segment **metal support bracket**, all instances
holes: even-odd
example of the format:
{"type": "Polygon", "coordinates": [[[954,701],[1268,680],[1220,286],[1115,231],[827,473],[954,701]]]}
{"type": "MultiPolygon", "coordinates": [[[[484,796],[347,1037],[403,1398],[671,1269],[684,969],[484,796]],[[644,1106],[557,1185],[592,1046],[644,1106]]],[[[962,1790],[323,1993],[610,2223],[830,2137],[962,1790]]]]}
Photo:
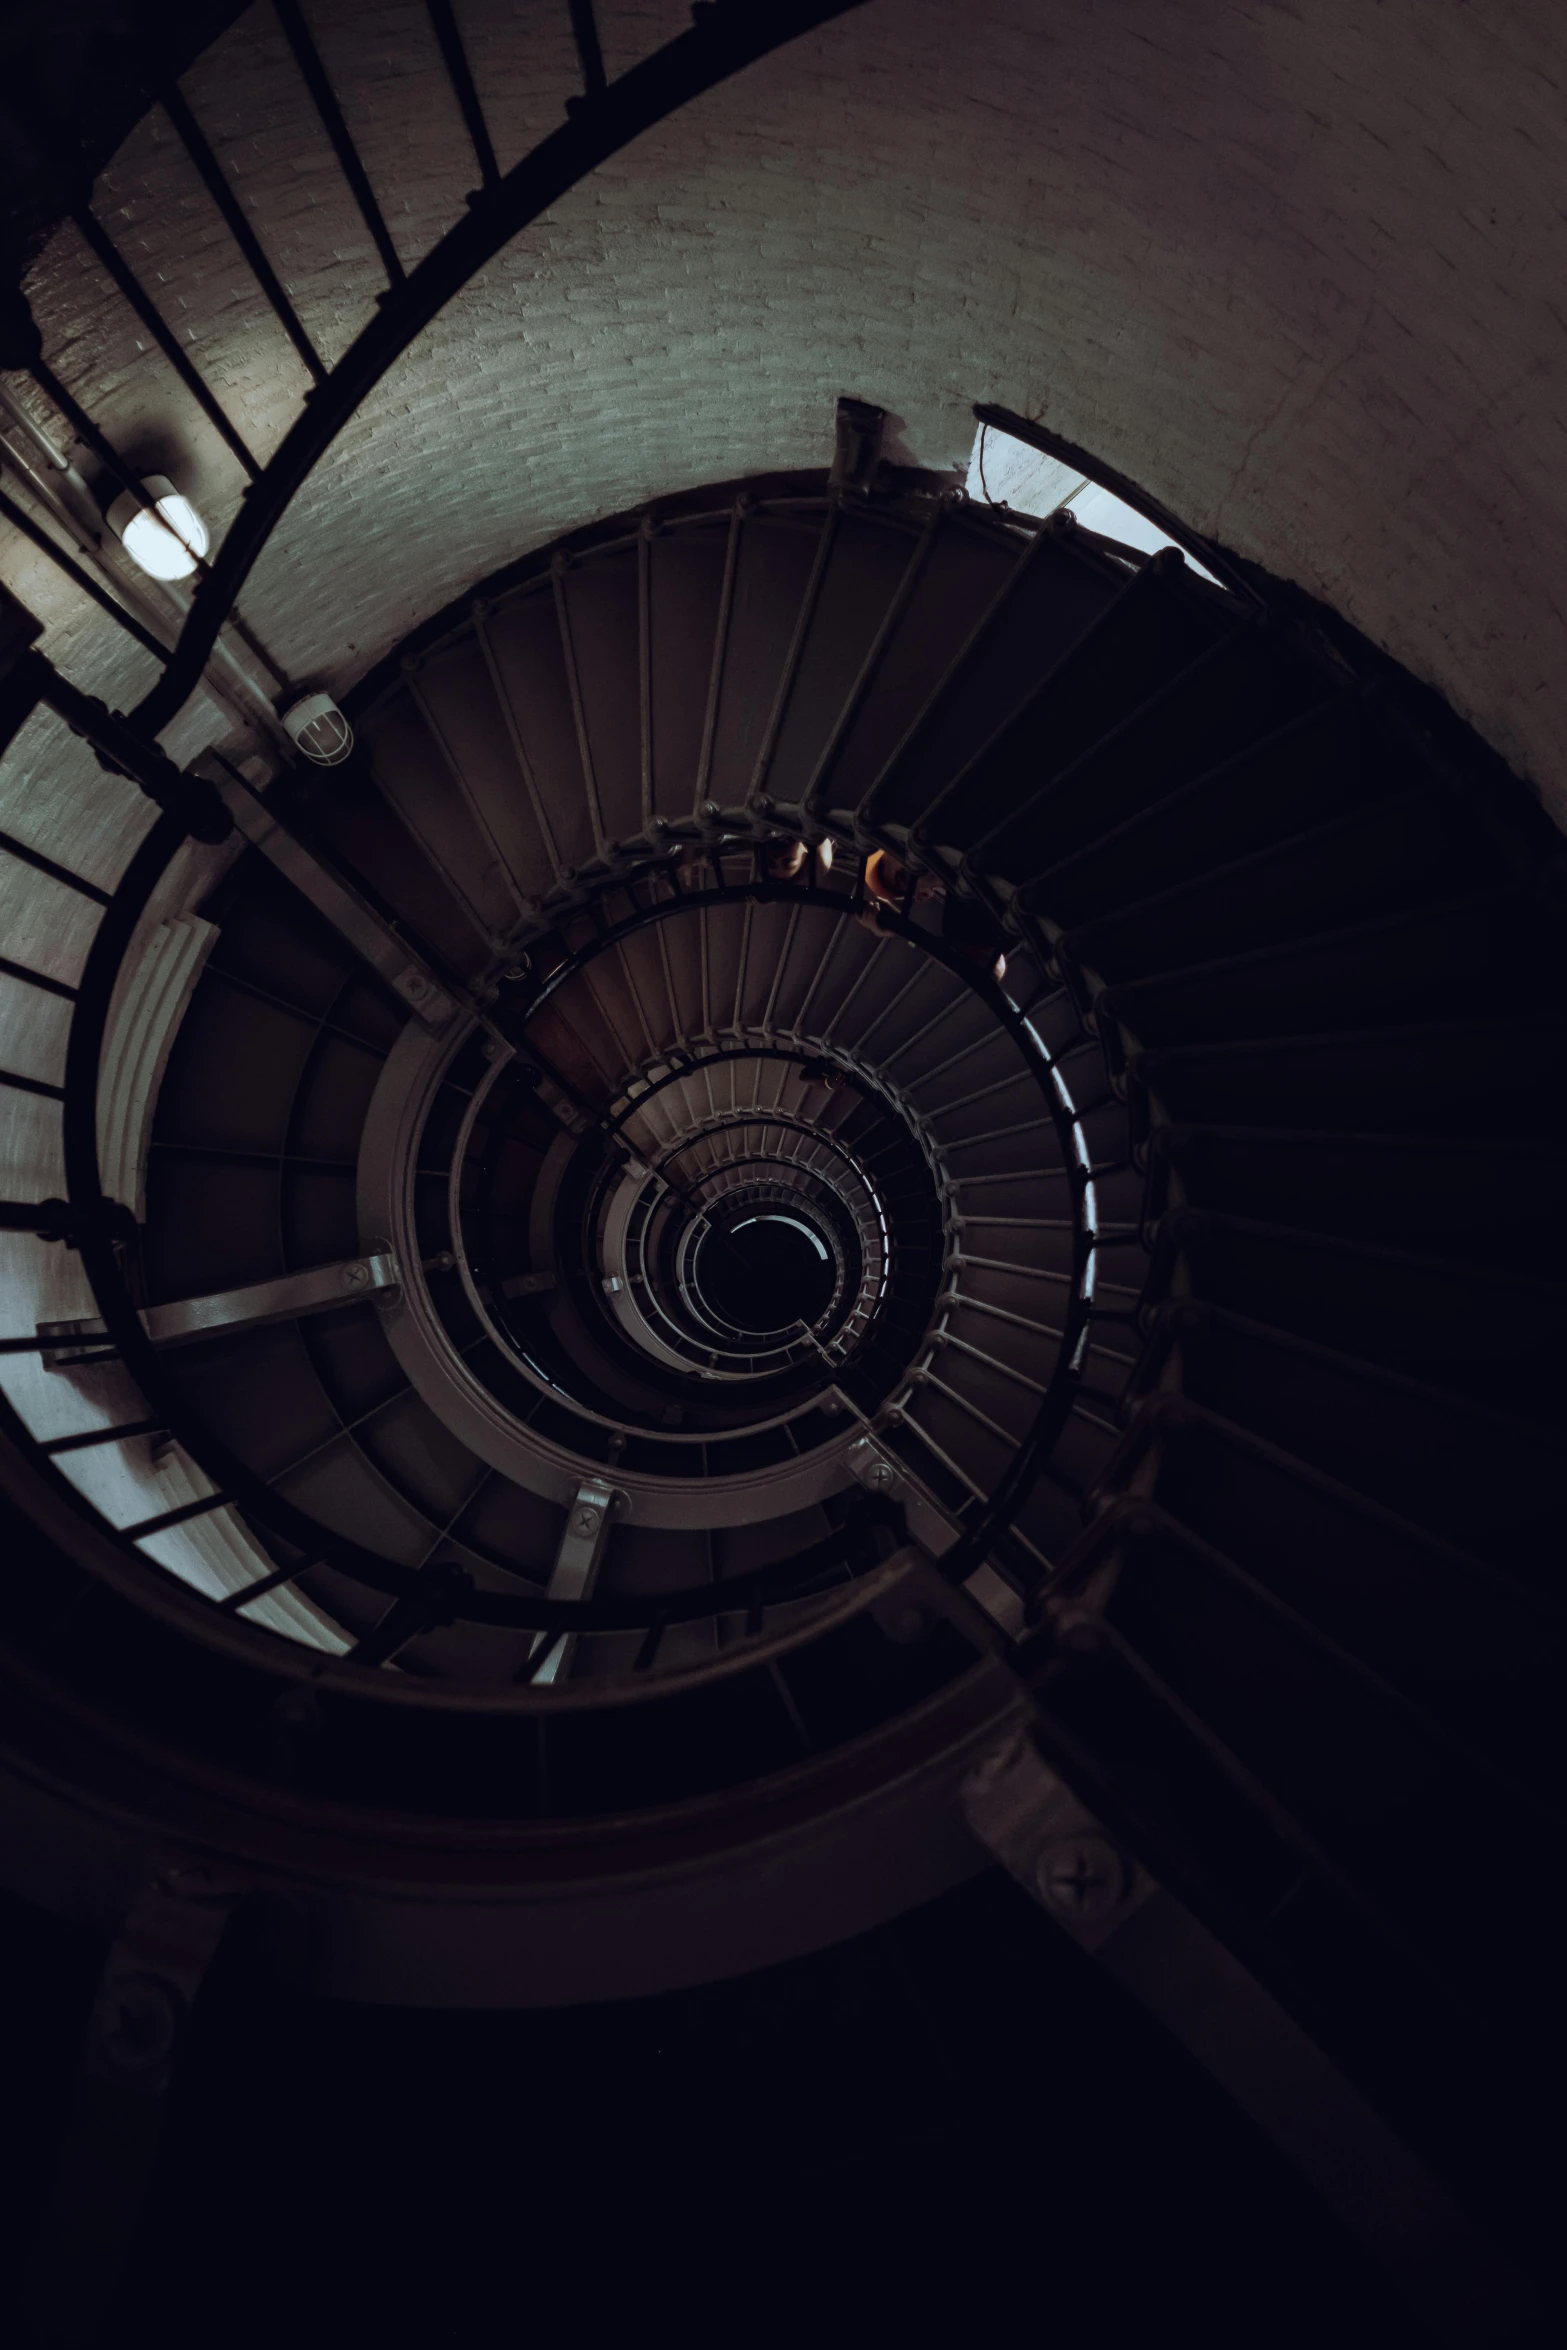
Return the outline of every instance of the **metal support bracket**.
{"type": "MultiPolygon", "coordinates": [[[[581,1485],[568,1509],[548,1587],[548,1597],[553,1600],[582,1601],[591,1597],[603,1559],[612,1518],[623,1497],[606,1480],[590,1479],[581,1485]]],[[[556,1640],[534,1678],[537,1685],[557,1683],[568,1677],[576,1647],[576,1635],[568,1634],[556,1640]]],[[[535,1654],[552,1636],[542,1632],[532,1645],[535,1654]]]]}
{"type": "Polygon", "coordinates": [[[940,1557],[958,1541],[958,1531],[905,1466],[882,1448],[872,1436],[862,1435],[850,1445],[844,1457],[849,1472],[867,1491],[902,1507],[911,1536],[932,1556],[940,1557]]]}
{"type": "Polygon", "coordinates": [[[127,775],[155,805],[173,815],[196,841],[214,845],[224,842],[233,830],[230,814],[210,779],[197,768],[182,773],[155,742],[146,741],[122,715],[66,681],[39,652],[26,656],[36,667],[36,696],[87,742],[111,771],[127,775]]]}
{"type": "Polygon", "coordinates": [[[551,1293],[557,1288],[557,1277],[552,1271],[539,1271],[521,1275],[508,1276],[498,1284],[497,1295],[508,1300],[519,1300],[527,1297],[551,1293]]]}
{"type": "Polygon", "coordinates": [[[838,399],[835,416],[835,447],[828,483],[834,488],[865,492],[873,486],[880,458],[886,422],[884,409],[854,397],[843,396],[838,399]]]}
{"type": "Polygon", "coordinates": [[[443,1035],[459,1010],[455,999],[357,892],[319,860],[306,844],[283,824],[246,779],[210,755],[196,764],[220,795],[238,830],[325,918],[354,951],[387,982],[429,1034],[443,1035]]]}
{"type": "Polygon", "coordinates": [[[1094,1952],[1155,1892],[1155,1882],[1043,1762],[1026,1730],[1021,1730],[978,1764],[962,1790],[968,1825],[1002,1865],[1087,1951],[1094,1952]]]}
{"type": "MultiPolygon", "coordinates": [[[[931,1560],[940,1558],[958,1542],[960,1532],[906,1467],[866,1434],[851,1445],[845,1457],[850,1473],[867,1491],[900,1505],[911,1537],[931,1560]]],[[[988,1636],[993,1640],[998,1629],[1007,1643],[1020,1637],[1025,1627],[1025,1603],[988,1562],[982,1562],[959,1589],[931,1575],[930,1594],[940,1612],[961,1615],[966,1601],[983,1612],[994,1628],[988,1636]]]]}
{"type": "Polygon", "coordinates": [[[254,1889],[197,1863],[168,1871],[137,1895],[104,1964],[80,2057],[73,2106],[31,2277],[32,2339],[74,2347],[99,2343],[118,2275],[141,2214],[155,2162],[168,2092],[183,2045],[190,2009],[236,1911],[254,1889]]]}
{"type": "Polygon", "coordinates": [[[975,1767],[961,1791],[965,1815],[975,1836],[1058,1924],[1187,2049],[1283,2154],[1404,2291],[1439,2342],[1498,2346],[1516,2339],[1537,2314],[1519,2276],[1350,2081],[1245,1967],[1087,1809],[1044,1761],[1026,1727],[1015,1730],[975,1767]]]}
{"type": "MultiPolygon", "coordinates": [[[[400,1270],[394,1252],[387,1251],[313,1268],[236,1289],[142,1309],[140,1318],[149,1338],[161,1348],[187,1344],[234,1328],[259,1326],[395,1293],[400,1286],[400,1270]]],[[[42,1347],[40,1359],[44,1369],[61,1370],[104,1357],[107,1326],[98,1318],[38,1323],[37,1337],[53,1342],[42,1347]]]]}

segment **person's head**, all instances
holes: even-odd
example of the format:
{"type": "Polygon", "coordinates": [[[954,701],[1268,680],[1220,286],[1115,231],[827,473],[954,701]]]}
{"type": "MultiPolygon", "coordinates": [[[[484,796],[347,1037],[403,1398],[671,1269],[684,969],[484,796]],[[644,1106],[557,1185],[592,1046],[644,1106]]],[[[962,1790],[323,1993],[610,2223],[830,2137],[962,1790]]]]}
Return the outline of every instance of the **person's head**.
{"type": "Polygon", "coordinates": [[[797,839],[775,841],[767,845],[764,862],[767,878],[774,881],[789,881],[798,877],[805,865],[808,853],[805,841],[797,839]]]}
{"type": "Polygon", "coordinates": [[[864,879],[867,896],[877,902],[900,911],[906,903],[923,904],[936,894],[937,885],[928,875],[915,875],[886,850],[876,850],[867,860],[864,879]]]}

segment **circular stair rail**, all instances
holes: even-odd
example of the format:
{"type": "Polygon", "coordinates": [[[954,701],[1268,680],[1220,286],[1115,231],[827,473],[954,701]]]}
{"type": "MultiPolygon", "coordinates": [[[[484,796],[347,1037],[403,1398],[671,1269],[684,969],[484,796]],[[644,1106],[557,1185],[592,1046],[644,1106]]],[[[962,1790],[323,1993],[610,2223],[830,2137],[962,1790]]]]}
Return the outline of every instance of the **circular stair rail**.
{"type": "MultiPolygon", "coordinates": [[[[101,1188],[97,1140],[97,1081],[108,1010],[125,945],[183,834],[177,818],[165,816],[153,827],[107,909],[90,952],[73,1013],[64,1120],[70,1203],[82,1233],[81,1253],[108,1336],[159,1419],[214,1482],[213,1506],[233,1505],[310,1562],[326,1562],[393,1599],[428,1602],[444,1619],[558,1632],[634,1629],[783,1600],[830,1583],[852,1556],[866,1560],[865,1535],[876,1525],[895,1529],[901,1514],[869,1493],[856,1505],[837,1538],[733,1581],[636,1599],[603,1593],[589,1600],[552,1599],[541,1592],[498,1593],[477,1588],[461,1573],[434,1582],[328,1527],[279,1496],[201,1422],[169,1380],[130,1294],[101,1188]]],[[[990,1554],[1049,1447],[1075,1386],[1074,1359],[1087,1305],[1081,1282],[1090,1249],[1081,1182],[1075,1185],[1079,1278],[1070,1306],[1059,1371],[997,1492],[960,1529],[943,1571],[959,1578],[990,1554]]],[[[930,957],[985,1003],[991,1018],[1012,1038],[1049,1111],[1064,1157],[1073,1150],[1073,1128],[1039,1039],[1016,1007],[930,935],[884,909],[878,927],[930,957]]],[[[818,894],[760,882],[685,894],[619,926],[553,973],[528,1011],[553,999],[601,953],[641,928],[673,916],[699,920],[710,908],[817,898],[818,894]]],[[[828,1396],[848,1424],[872,1425],[841,1382],[846,1365],[822,1357],[828,1396]]],[[[665,1432],[664,1445],[718,1445],[729,1431],[665,1432]]],[[[836,919],[852,919],[852,902],[824,896],[820,905],[836,919]]],[[[588,1416],[613,1433],[629,1434],[633,1424],[589,1411],[588,1416]]],[[[794,1409],[819,1414],[820,1392],[794,1409]]],[[[624,1121],[622,1113],[600,1121],[606,1133],[624,1121]]],[[[761,1048],[781,1060],[789,1057],[781,1046],[761,1048]]]]}

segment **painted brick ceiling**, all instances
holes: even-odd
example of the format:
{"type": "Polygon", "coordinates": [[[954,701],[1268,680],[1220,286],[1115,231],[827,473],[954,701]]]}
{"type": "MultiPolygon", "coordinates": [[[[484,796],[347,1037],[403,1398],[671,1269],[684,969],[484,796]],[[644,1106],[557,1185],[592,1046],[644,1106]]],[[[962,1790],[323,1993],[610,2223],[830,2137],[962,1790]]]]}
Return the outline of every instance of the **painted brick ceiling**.
{"type": "MultiPolygon", "coordinates": [[[[895,452],[939,471],[964,463],[977,398],[1045,418],[1234,548],[1322,596],[1449,697],[1567,818],[1561,580],[1567,573],[1560,226],[1567,203],[1567,18],[1534,0],[1470,7],[1356,0],[875,0],[689,107],[586,181],[492,265],[385,380],[304,491],[246,588],[245,610],[293,670],[344,685],[470,582],[562,531],[694,482],[826,461],[836,395],[871,398],[898,418],[895,452]]],[[[365,319],[382,280],[264,0],[199,60],[183,85],[314,334],[332,357],[365,319]]],[[[296,414],[304,377],[160,113],[137,127],[100,182],[96,206],[262,454],[296,414]]],[[[405,258],[457,218],[474,171],[421,8],[405,0],[311,0],[309,16],[405,258]]],[[[242,478],[67,228],[36,263],[32,295],[62,375],[129,447],[163,448],[217,522],[234,510],[242,478]]],[[[504,167],[558,120],[574,73],[564,1],[461,0],[458,11],[504,167]]],[[[53,649],[71,673],[126,700],[151,682],[141,655],[125,657],[12,544],[6,574],[56,623],[53,649]]],[[[600,0],[610,73],[683,27],[683,8],[600,0]]]]}

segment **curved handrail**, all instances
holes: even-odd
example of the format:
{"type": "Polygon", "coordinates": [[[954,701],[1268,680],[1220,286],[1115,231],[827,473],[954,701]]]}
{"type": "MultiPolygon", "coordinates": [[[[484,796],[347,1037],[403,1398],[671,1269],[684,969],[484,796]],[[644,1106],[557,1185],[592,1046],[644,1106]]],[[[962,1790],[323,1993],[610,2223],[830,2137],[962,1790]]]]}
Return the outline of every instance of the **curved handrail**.
{"type": "Polygon", "coordinates": [[[599,165],[683,105],[795,38],[861,5],[853,0],[699,0],[692,27],[589,97],[570,102],[568,120],[473,202],[468,213],[380,302],[374,316],[328,375],[308,392],[304,411],[247,491],[243,504],[196,595],[163,675],[131,714],[133,724],[151,738],[170,723],[195,688],[245,580],[300,487],[365,399],[428,324],[515,236],[599,165]]]}
{"type": "Polygon", "coordinates": [[[232,1503],[301,1552],[299,1571],[324,1557],[392,1600],[429,1601],[439,1621],[458,1617],[499,1627],[560,1632],[647,1628],[656,1620],[672,1622],[800,1593],[801,1583],[834,1576],[864,1533],[853,1519],[822,1545],[730,1582],[636,1600],[597,1596],[591,1600],[553,1600],[543,1595],[484,1592],[462,1573],[436,1578],[405,1568],[322,1526],[271,1488],[206,1428],[193,1435],[125,1285],[101,1183],[96,1130],[97,1079],[113,988],[125,951],[158,882],[186,835],[178,817],[163,813],[151,827],[101,919],[84,967],[68,1040],[62,1120],[68,1191],[81,1257],[111,1344],[157,1413],[218,1490],[214,1507],[232,1503]]]}
{"type": "MultiPolygon", "coordinates": [[[[461,1570],[436,1574],[404,1568],[319,1523],[275,1491],[208,1429],[191,1430],[188,1411],[166,1375],[126,1285],[101,1184],[96,1131],[97,1082],[111,999],[124,953],[159,880],[185,836],[179,817],[163,812],[134,855],[98,926],[82,975],[69,1036],[62,1115],[68,1196],[79,1230],[79,1251],[110,1342],[157,1413],[218,1490],[214,1507],[232,1504],[301,1553],[299,1572],[323,1558],[392,1599],[427,1605],[435,1622],[465,1620],[499,1626],[564,1632],[634,1628],[732,1610],[746,1600],[800,1595],[800,1582],[831,1573],[861,1535],[853,1518],[826,1544],[729,1583],[641,1599],[550,1600],[544,1594],[483,1591],[461,1570]]],[[[981,1519],[940,1562],[950,1580],[962,1580],[983,1560],[1031,1485],[1043,1455],[1070,1408],[1077,1381],[1076,1357],[1089,1306],[1084,1280],[1089,1237],[1079,1212],[1074,1237],[1075,1272],[1057,1373],[1030,1430],[981,1519]]],[[[1071,1161],[1070,1118],[1056,1098],[1047,1057],[1026,1021],[988,981],[959,966],[964,978],[1015,1034],[1071,1161]]],[[[887,927],[908,930],[912,942],[939,950],[941,942],[892,916],[887,927]]],[[[702,899],[750,892],[686,893],[675,903],[688,910],[702,899]]],[[[663,904],[645,910],[645,920],[667,911],[663,904]]]]}
{"type": "Polygon", "coordinates": [[[821,1544],[720,1586],[706,1585],[638,1600],[599,1596],[587,1601],[484,1592],[463,1573],[432,1577],[399,1565],[322,1526],[274,1491],[207,1429],[191,1441],[151,1341],[126,1288],[99,1172],[96,1127],[96,1081],[114,983],[126,947],[161,875],[185,836],[178,818],[165,813],[146,835],[99,925],[83,974],[69,1038],[62,1118],[70,1205],[76,1220],[76,1242],[113,1348],[165,1424],[218,1487],[219,1500],[252,1514],[302,1553],[299,1571],[324,1558],[394,1600],[432,1603],[432,1624],[461,1618],[501,1628],[554,1632],[649,1628],[655,1621],[676,1622],[788,1595],[836,1575],[870,1523],[862,1513],[821,1544]]]}
{"type": "Polygon", "coordinates": [[[621,1412],[605,1412],[560,1384],[557,1378],[541,1368],[492,1311],[463,1242],[462,1180],[471,1134],[484,1111],[492,1085],[504,1064],[496,1062],[469,1100],[453,1143],[451,1165],[447,1179],[447,1211],[453,1251],[467,1304],[493,1346],[538,1395],[554,1403],[591,1428],[608,1431],[612,1438],[654,1437],[661,1447],[697,1451],[716,1443],[767,1435],[812,1415],[820,1406],[821,1396],[805,1396],[785,1409],[729,1427],[689,1430],[655,1427],[621,1412]]]}

